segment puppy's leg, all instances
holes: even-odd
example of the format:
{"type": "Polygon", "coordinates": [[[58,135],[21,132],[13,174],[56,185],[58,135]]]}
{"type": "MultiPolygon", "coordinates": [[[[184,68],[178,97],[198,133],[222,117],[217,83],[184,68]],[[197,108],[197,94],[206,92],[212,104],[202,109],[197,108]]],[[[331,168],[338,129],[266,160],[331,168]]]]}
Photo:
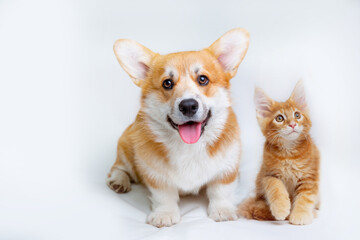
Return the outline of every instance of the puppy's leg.
{"type": "Polygon", "coordinates": [[[304,180],[299,183],[299,185],[296,190],[296,196],[293,204],[293,208],[289,218],[289,222],[296,225],[302,225],[309,224],[312,222],[314,215],[314,210],[316,206],[316,203],[318,191],[318,183],[311,180],[304,180]]]}
{"type": "Polygon", "coordinates": [[[207,195],[209,199],[208,213],[209,217],[216,221],[229,221],[237,219],[236,208],[234,202],[234,193],[236,185],[236,177],[232,182],[228,183],[223,183],[220,181],[212,182],[207,185],[207,195]]]}
{"type": "Polygon", "coordinates": [[[155,188],[148,186],[151,193],[152,211],[147,218],[147,223],[157,227],[162,227],[174,225],[180,221],[180,211],[178,206],[179,196],[177,188],[167,186],[160,188],[155,188]]]}
{"type": "Polygon", "coordinates": [[[114,165],[111,170],[106,181],[107,185],[114,191],[118,193],[125,193],[130,191],[131,189],[131,184],[130,179],[128,175],[125,170],[123,170],[122,166],[118,166],[114,165]]]}
{"type": "Polygon", "coordinates": [[[112,167],[108,175],[106,182],[109,187],[113,190],[118,193],[125,193],[131,190],[131,181],[137,182],[137,178],[133,168],[132,160],[133,162],[132,149],[128,145],[127,141],[122,140],[123,136],[118,143],[117,152],[117,156],[116,161],[112,167]]]}
{"type": "Polygon", "coordinates": [[[265,197],[270,207],[271,212],[273,216],[274,216],[276,220],[285,220],[285,218],[289,215],[291,206],[290,198],[285,186],[281,180],[277,178],[273,177],[265,177],[263,180],[263,188],[264,186],[265,197]]]}

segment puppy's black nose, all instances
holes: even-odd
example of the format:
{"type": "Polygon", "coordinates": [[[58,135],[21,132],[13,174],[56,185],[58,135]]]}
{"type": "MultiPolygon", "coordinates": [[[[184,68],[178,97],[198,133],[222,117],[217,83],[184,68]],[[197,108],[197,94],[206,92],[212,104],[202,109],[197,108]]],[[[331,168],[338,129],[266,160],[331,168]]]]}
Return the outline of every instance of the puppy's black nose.
{"type": "Polygon", "coordinates": [[[182,100],[179,105],[179,109],[183,114],[184,115],[188,117],[191,117],[197,112],[198,108],[198,102],[194,99],[184,99],[186,100],[182,100]]]}

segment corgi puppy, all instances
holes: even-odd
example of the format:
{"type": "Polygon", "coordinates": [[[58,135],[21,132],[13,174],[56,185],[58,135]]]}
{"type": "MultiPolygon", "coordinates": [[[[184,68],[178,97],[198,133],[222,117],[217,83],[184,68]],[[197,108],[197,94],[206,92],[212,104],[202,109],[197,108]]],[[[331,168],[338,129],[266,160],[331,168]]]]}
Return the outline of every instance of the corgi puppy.
{"type": "Polygon", "coordinates": [[[233,197],[239,166],[241,149],[239,129],[235,114],[231,106],[230,85],[229,80],[233,78],[248,49],[249,35],[245,29],[237,28],[226,33],[209,47],[199,51],[180,52],[163,55],[153,52],[135,41],[124,39],[117,40],[114,45],[114,52],[121,66],[128,74],[135,84],[141,88],[141,106],[134,122],[125,131],[118,141],[117,152],[117,158],[108,175],[107,184],[111,189],[118,193],[124,193],[130,191],[132,182],[144,184],[151,193],[152,210],[146,222],[157,227],[170,226],[180,221],[180,213],[178,205],[179,195],[188,194],[197,194],[201,188],[206,187],[206,192],[209,199],[208,216],[216,221],[237,220],[236,209],[233,201],[233,197]]]}

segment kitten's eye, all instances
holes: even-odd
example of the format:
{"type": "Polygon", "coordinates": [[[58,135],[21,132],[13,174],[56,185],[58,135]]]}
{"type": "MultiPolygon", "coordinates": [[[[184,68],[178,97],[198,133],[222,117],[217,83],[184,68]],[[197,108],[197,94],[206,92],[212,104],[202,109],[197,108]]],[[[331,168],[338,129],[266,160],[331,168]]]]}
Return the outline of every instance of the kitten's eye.
{"type": "Polygon", "coordinates": [[[208,77],[204,75],[199,75],[201,76],[198,76],[197,80],[200,85],[203,86],[207,85],[209,82],[209,81],[208,77]]]}
{"type": "Polygon", "coordinates": [[[284,121],[284,117],[281,115],[277,115],[279,116],[275,116],[277,117],[275,118],[277,122],[281,122],[284,121]]]}
{"type": "Polygon", "coordinates": [[[173,88],[174,84],[174,83],[171,79],[167,79],[163,81],[162,85],[164,89],[169,90],[173,88]]]}
{"type": "Polygon", "coordinates": [[[294,115],[296,119],[300,119],[301,118],[301,114],[299,112],[295,112],[294,115]]]}

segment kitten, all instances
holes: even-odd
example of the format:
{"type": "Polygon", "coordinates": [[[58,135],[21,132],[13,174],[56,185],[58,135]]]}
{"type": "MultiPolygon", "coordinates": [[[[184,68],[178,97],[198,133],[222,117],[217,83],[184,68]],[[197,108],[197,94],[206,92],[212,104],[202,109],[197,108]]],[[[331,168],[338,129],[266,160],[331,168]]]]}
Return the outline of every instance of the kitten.
{"type": "Polygon", "coordinates": [[[303,86],[301,81],[298,82],[289,99],[285,102],[277,102],[268,97],[262,90],[257,88],[255,91],[255,102],[258,122],[262,132],[266,139],[264,148],[262,165],[256,181],[256,196],[247,200],[239,206],[238,211],[239,214],[249,219],[264,220],[281,220],[288,219],[290,223],[298,225],[310,224],[319,205],[319,167],[320,155],[318,150],[311,138],[309,132],[311,125],[303,86]]]}

